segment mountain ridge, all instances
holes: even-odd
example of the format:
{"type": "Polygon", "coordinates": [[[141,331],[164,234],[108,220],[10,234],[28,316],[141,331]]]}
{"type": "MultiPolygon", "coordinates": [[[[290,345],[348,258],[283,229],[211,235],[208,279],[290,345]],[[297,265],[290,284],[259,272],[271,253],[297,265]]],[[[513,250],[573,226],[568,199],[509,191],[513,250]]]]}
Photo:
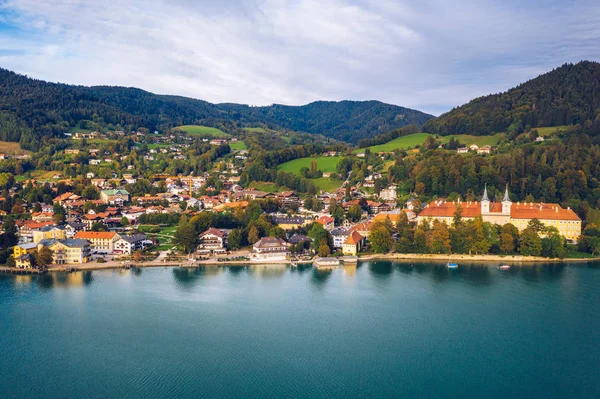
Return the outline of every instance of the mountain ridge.
{"type": "Polygon", "coordinates": [[[227,103],[214,104],[203,100],[176,95],[156,94],[139,88],[106,85],[86,86],[47,82],[0,68],[0,141],[20,141],[24,148],[32,148],[44,137],[59,136],[83,120],[92,120],[105,125],[118,125],[125,129],[144,127],[154,130],[167,130],[175,126],[189,124],[206,124],[212,126],[225,121],[243,125],[261,123],[273,127],[323,135],[355,144],[361,138],[368,137],[411,124],[421,126],[434,116],[419,111],[374,100],[368,101],[316,101],[300,106],[277,104],[255,107],[243,104],[227,103]]]}

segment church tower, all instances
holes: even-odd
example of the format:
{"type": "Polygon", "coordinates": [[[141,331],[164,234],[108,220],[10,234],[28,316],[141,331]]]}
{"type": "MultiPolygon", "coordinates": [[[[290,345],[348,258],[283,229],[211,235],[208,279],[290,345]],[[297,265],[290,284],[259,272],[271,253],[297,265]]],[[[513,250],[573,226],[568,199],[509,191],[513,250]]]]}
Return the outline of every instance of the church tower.
{"type": "Polygon", "coordinates": [[[487,184],[485,187],[483,196],[481,200],[481,211],[482,215],[491,213],[490,212],[490,201],[488,197],[487,190],[487,184]]]}
{"type": "Polygon", "coordinates": [[[502,201],[502,214],[505,215],[510,216],[511,212],[512,200],[511,202],[508,189],[508,185],[507,183],[503,200],[502,201]]]}

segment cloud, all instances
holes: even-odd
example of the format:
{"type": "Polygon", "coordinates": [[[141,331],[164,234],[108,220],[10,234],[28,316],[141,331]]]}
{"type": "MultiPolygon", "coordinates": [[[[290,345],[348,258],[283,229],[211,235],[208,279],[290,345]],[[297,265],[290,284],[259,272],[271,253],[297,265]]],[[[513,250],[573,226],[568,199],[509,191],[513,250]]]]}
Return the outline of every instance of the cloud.
{"type": "Polygon", "coordinates": [[[38,78],[77,84],[96,85],[101,84],[133,86],[160,93],[185,95],[213,102],[239,102],[257,105],[274,103],[301,104],[316,100],[376,99],[438,114],[478,96],[503,90],[566,62],[599,58],[600,11],[592,1],[576,1],[567,9],[557,1],[534,6],[515,1],[467,0],[452,2],[441,0],[406,1],[386,0],[219,0],[187,1],[147,0],[143,2],[128,0],[79,1],[6,0],[0,4],[0,66],[38,78]]]}

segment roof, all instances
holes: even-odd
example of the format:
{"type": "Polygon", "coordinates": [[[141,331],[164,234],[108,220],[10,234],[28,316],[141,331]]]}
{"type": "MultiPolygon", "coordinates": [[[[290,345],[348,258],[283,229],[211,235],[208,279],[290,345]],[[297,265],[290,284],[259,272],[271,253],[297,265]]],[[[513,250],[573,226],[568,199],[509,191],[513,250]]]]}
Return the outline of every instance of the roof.
{"type": "Polygon", "coordinates": [[[322,216],[318,219],[315,221],[321,224],[327,224],[332,223],[336,220],[334,218],[324,215],[326,216],[322,216]]]}
{"type": "Polygon", "coordinates": [[[340,228],[335,228],[337,229],[334,229],[329,233],[333,236],[346,236],[350,235],[350,232],[348,230],[340,228]]]}
{"type": "Polygon", "coordinates": [[[114,232],[101,232],[85,231],[81,231],[77,233],[76,232],[75,238],[78,239],[112,239],[117,234],[114,232]]]}
{"type": "Polygon", "coordinates": [[[33,249],[37,247],[37,244],[35,243],[26,243],[24,244],[20,244],[16,245],[16,246],[21,248],[27,250],[33,249]]]}
{"type": "Polygon", "coordinates": [[[129,195],[129,193],[127,190],[121,189],[115,189],[111,190],[106,190],[102,191],[103,194],[107,196],[122,195],[129,195]]]}
{"type": "Polygon", "coordinates": [[[289,243],[294,244],[294,245],[299,243],[302,242],[311,241],[310,237],[304,235],[300,235],[296,234],[289,239],[289,243]]]}
{"type": "Polygon", "coordinates": [[[138,233],[137,234],[133,234],[128,236],[121,236],[121,239],[130,243],[134,243],[140,241],[146,240],[147,238],[146,234],[138,233]]]}
{"type": "Polygon", "coordinates": [[[200,237],[202,237],[210,234],[213,235],[218,236],[216,237],[223,238],[224,236],[224,232],[218,229],[214,228],[211,227],[200,235],[200,237]]]}
{"type": "MultiPolygon", "coordinates": [[[[563,220],[570,220],[579,221],[581,220],[572,209],[565,209],[556,204],[534,203],[512,203],[510,215],[511,219],[528,219],[563,220]]],[[[454,217],[457,208],[460,203],[462,210],[462,217],[467,218],[473,218],[481,215],[481,202],[476,201],[468,202],[454,202],[439,200],[430,203],[419,215],[419,217],[454,217]]],[[[502,213],[502,204],[498,202],[490,203],[490,213],[502,213]]]]}
{"type": "Polygon", "coordinates": [[[256,248],[265,248],[274,247],[289,246],[289,243],[282,239],[277,237],[263,237],[257,242],[253,245],[256,248]]]}
{"type": "Polygon", "coordinates": [[[274,223],[279,224],[301,224],[305,223],[305,219],[301,217],[273,217],[272,219],[274,223]]]}
{"type": "Polygon", "coordinates": [[[355,245],[359,243],[359,242],[363,240],[363,236],[358,233],[357,231],[353,231],[348,237],[344,243],[344,244],[348,244],[355,245]]]}
{"type": "Polygon", "coordinates": [[[287,197],[296,196],[297,198],[297,194],[293,191],[286,191],[277,194],[278,197],[287,197]]]}

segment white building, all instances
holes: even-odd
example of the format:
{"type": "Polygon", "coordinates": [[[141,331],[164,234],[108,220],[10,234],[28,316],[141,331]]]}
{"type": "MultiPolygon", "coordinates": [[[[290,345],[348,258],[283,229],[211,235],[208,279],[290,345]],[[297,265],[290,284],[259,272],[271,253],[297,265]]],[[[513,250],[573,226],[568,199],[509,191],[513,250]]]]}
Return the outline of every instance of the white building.
{"type": "Polygon", "coordinates": [[[252,256],[254,260],[261,261],[269,261],[280,260],[284,261],[288,258],[290,254],[289,250],[290,244],[281,238],[271,237],[263,237],[253,245],[253,252],[252,256]]]}

